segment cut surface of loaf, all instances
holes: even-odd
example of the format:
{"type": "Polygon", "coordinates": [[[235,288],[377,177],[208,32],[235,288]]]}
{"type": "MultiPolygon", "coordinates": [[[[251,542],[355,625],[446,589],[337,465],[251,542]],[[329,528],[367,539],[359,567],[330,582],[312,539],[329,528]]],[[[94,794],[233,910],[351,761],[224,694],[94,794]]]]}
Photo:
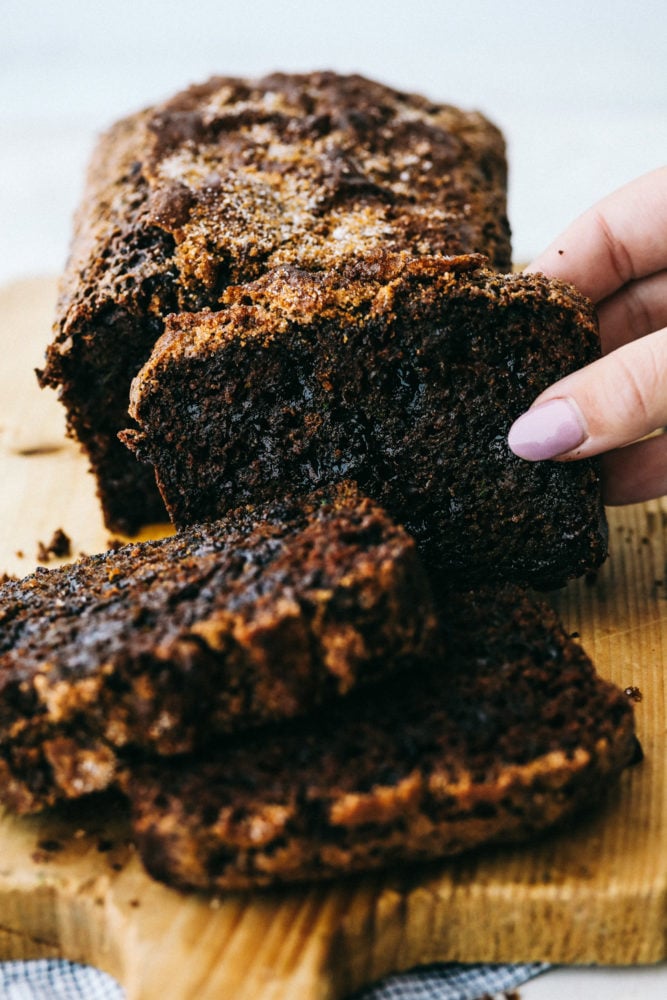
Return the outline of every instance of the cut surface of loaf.
{"type": "Polygon", "coordinates": [[[96,476],[106,522],[111,529],[128,531],[165,516],[150,470],[136,463],[115,437],[126,426],[129,383],[149,354],[168,313],[218,307],[226,287],[255,279],[281,264],[318,271],[380,248],[426,253],[484,252],[500,270],[510,267],[509,229],[506,216],[506,163],[503,137],[483,116],[392,89],[359,76],[318,72],[300,75],[274,74],[259,80],[217,77],[117,123],[102,137],[91,161],[85,192],[77,214],[69,261],[62,281],[53,340],[40,381],[57,389],[67,412],[69,430],[84,446],[96,476]]]}
{"type": "Polygon", "coordinates": [[[0,585],[0,800],[23,812],[105,787],[113,781],[119,752],[175,753],[195,749],[226,732],[300,714],[404,667],[443,656],[428,582],[411,538],[348,483],[334,490],[236,512],[223,521],[193,528],[164,540],[133,545],[0,585]]]}
{"type": "Polygon", "coordinates": [[[558,823],[603,796],[635,754],[633,715],[628,697],[597,676],[583,649],[569,638],[551,610],[510,587],[505,591],[451,595],[443,609],[449,652],[446,667],[396,675],[380,688],[355,692],[348,701],[309,720],[230,740],[211,758],[151,763],[123,772],[122,784],[132,803],[134,831],[142,860],[153,877],[182,888],[232,889],[314,879],[458,853],[481,844],[526,839],[558,823]]]}
{"type": "Polygon", "coordinates": [[[506,442],[510,425],[550,383],[599,356],[599,338],[591,304],[571,287],[539,275],[498,275],[474,255],[447,258],[381,253],[318,274],[286,267],[225,293],[222,310],[172,316],[151,357],[132,384],[131,411],[140,428],[121,435],[143,460],[152,463],[170,515],[178,526],[220,515],[226,508],[350,477],[417,537],[423,556],[433,565],[468,581],[502,579],[549,588],[599,565],[606,556],[606,529],[595,462],[529,463],[513,455],[506,442]]]}

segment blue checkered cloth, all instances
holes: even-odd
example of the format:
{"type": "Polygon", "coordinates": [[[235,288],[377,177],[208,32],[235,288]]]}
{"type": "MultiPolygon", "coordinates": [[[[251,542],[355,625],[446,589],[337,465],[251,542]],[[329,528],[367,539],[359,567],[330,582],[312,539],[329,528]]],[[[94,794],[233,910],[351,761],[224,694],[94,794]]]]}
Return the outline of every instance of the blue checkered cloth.
{"type": "Polygon", "coordinates": [[[114,979],[96,969],[62,960],[41,959],[28,961],[11,961],[0,963],[0,997],[4,1000],[124,1000],[124,992],[114,979]]]}
{"type": "MultiPolygon", "coordinates": [[[[484,965],[440,964],[423,967],[408,973],[389,977],[374,986],[356,994],[353,1000],[477,1000],[481,997],[498,996],[513,989],[547,969],[545,964],[533,963],[521,965],[484,965]]],[[[96,969],[62,960],[44,959],[29,961],[12,961],[0,963],[0,997],[4,1000],[124,1000],[124,991],[112,977],[96,969]]]]}
{"type": "Polygon", "coordinates": [[[391,976],[355,995],[351,1000],[477,1000],[481,998],[500,997],[549,968],[548,964],[540,963],[505,965],[470,965],[451,963],[424,966],[407,973],[391,976]]]}

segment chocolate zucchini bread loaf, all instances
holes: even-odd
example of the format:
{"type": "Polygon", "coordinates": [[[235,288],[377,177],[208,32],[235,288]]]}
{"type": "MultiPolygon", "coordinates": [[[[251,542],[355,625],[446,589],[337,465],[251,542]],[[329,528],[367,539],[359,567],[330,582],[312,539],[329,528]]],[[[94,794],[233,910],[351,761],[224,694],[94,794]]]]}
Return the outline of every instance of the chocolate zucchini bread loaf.
{"type": "Polygon", "coordinates": [[[428,585],[412,540],[376,506],[345,484],[327,494],[320,492],[298,502],[288,500],[237,512],[222,521],[193,528],[161,541],[136,544],[0,585],[0,799],[21,812],[105,787],[113,780],[119,752],[172,753],[195,750],[225,732],[300,714],[401,668],[442,659],[442,647],[428,585]]]}
{"type": "Polygon", "coordinates": [[[226,286],[253,280],[276,266],[288,265],[319,271],[379,248],[425,253],[484,252],[499,269],[510,268],[504,141],[497,129],[478,113],[469,113],[354,76],[314,73],[303,75],[275,74],[256,81],[218,77],[117,123],[101,139],[91,163],[85,194],[78,213],[69,262],[62,282],[55,333],[40,381],[58,390],[67,412],[69,430],[87,450],[109,528],[128,531],[165,515],[150,470],[137,463],[115,437],[126,425],[130,381],[149,354],[168,313],[218,308],[226,286]]]}
{"type": "Polygon", "coordinates": [[[419,676],[396,674],[378,690],[367,688],[313,719],[229,740],[207,760],[149,763],[123,773],[123,785],[132,802],[134,828],[141,857],[152,876],[176,886],[209,889],[243,888],[285,881],[312,879],[456,853],[483,843],[523,839],[554,825],[600,797],[632,758],[635,747],[631,704],[623,693],[597,676],[583,650],[567,636],[551,611],[509,588],[501,593],[453,595],[442,615],[448,626],[447,670],[425,668],[419,676]]]}
{"type": "Polygon", "coordinates": [[[413,533],[430,565],[469,581],[507,579],[548,589],[599,564],[606,556],[606,530],[595,463],[525,463],[510,452],[505,439],[511,423],[549,383],[599,356],[599,340],[591,304],[572,288],[539,275],[498,275],[469,254],[453,258],[380,253],[317,274],[287,266],[224,293],[220,311],[172,315],[151,357],[133,382],[130,409],[139,426],[121,435],[140,458],[152,463],[170,515],[178,526],[218,516],[228,508],[350,477],[413,533]]]}

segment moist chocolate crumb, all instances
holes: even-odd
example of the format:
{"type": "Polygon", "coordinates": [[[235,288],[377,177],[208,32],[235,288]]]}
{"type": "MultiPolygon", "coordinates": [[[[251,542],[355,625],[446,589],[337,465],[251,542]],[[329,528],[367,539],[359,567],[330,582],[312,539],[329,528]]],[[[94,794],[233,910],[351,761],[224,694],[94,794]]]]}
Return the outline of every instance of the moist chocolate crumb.
{"type": "Polygon", "coordinates": [[[591,303],[571,287],[539,275],[498,275],[473,254],[451,258],[380,251],[314,274],[294,267],[276,269],[254,282],[228,288],[218,311],[172,315],[167,321],[166,331],[132,385],[130,411],[137,424],[119,436],[142,460],[152,464],[171,518],[177,527],[212,519],[239,505],[266,502],[277,490],[297,495],[348,477],[415,537],[424,561],[469,585],[501,579],[549,590],[600,565],[607,553],[607,533],[596,462],[527,463],[510,452],[506,436],[513,419],[552,381],[599,356],[599,337],[591,303]]]}
{"type": "Polygon", "coordinates": [[[61,558],[69,557],[71,554],[71,541],[69,537],[62,528],[57,528],[54,532],[49,542],[46,544],[41,541],[37,542],[37,560],[42,563],[48,563],[52,557],[61,558]]]}
{"type": "Polygon", "coordinates": [[[629,766],[634,766],[640,764],[644,759],[644,753],[642,745],[639,739],[635,735],[634,740],[633,752],[629,762],[629,766]]]}
{"type": "MultiPolygon", "coordinates": [[[[22,457],[35,457],[57,453],[63,449],[63,445],[59,443],[46,443],[41,445],[28,446],[22,448],[16,449],[16,454],[22,457]]],[[[36,374],[39,374],[36,369],[36,374]]]]}
{"type": "Polygon", "coordinates": [[[63,844],[59,841],[54,839],[40,840],[37,846],[41,850],[53,853],[63,850],[63,844]]]}

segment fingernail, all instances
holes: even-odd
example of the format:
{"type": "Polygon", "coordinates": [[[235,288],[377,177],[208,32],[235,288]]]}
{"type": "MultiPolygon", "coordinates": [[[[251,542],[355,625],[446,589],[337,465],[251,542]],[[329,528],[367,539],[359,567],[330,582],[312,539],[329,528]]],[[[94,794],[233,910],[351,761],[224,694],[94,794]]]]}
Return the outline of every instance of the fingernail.
{"type": "Polygon", "coordinates": [[[582,416],[573,401],[566,398],[557,398],[534,406],[519,417],[511,427],[508,436],[508,443],[511,450],[520,457],[530,461],[536,461],[548,459],[567,453],[582,443],[587,435],[582,416]]]}

